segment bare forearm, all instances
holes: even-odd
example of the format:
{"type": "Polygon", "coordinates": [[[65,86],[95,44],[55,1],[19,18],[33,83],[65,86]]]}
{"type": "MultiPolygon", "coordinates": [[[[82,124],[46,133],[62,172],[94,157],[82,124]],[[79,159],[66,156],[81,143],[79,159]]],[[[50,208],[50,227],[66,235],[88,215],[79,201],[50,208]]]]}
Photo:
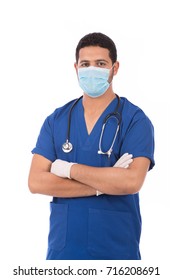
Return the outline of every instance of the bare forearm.
{"type": "Polygon", "coordinates": [[[88,185],[106,194],[120,195],[129,194],[135,193],[139,191],[142,185],[149,166],[149,160],[147,159],[138,158],[131,164],[129,168],[117,168],[113,167],[103,168],[105,167],[100,168],[77,164],[72,166],[71,171],[71,177],[77,181],[88,185]]]}
{"type": "Polygon", "coordinates": [[[73,180],[61,178],[49,172],[41,172],[38,174],[34,174],[36,175],[29,176],[29,183],[28,181],[29,188],[32,193],[36,193],[53,196],[56,197],[75,197],[92,196],[96,194],[96,192],[94,188],[90,187],[85,184],[73,180]]]}
{"type": "Polygon", "coordinates": [[[99,168],[82,165],[73,165],[71,169],[71,178],[72,178],[82,183],[87,184],[93,188],[107,194],[115,194],[119,195],[128,193],[127,192],[127,185],[128,179],[126,179],[129,171],[122,168],[117,168],[116,171],[114,167],[109,168],[99,168]]]}

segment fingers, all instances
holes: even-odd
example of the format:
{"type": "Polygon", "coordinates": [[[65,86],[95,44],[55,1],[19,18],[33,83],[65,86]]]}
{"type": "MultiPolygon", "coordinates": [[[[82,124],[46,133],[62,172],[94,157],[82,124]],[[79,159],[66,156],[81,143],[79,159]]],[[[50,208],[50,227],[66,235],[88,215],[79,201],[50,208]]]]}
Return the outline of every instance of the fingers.
{"type": "Polygon", "coordinates": [[[130,167],[129,166],[133,161],[133,159],[129,159],[131,160],[127,160],[129,161],[125,163],[126,165],[120,167],[126,168],[130,167]]]}
{"type": "Polygon", "coordinates": [[[119,160],[115,163],[114,167],[120,167],[127,168],[129,165],[133,160],[132,157],[134,156],[131,154],[126,153],[122,155],[119,160]]]}

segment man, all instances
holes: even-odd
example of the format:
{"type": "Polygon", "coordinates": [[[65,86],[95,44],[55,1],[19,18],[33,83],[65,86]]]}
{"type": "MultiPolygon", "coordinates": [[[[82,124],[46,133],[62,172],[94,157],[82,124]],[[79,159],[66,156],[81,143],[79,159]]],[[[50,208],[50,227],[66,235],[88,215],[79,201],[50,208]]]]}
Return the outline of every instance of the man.
{"type": "Polygon", "coordinates": [[[116,47],[113,41],[107,36],[101,33],[92,33],[85,36],[80,40],[76,49],[76,60],[75,67],[79,84],[83,91],[83,96],[74,105],[74,100],[55,110],[51,115],[47,117],[41,129],[36,146],[32,151],[33,155],[29,177],[29,187],[31,192],[53,196],[51,204],[50,227],[48,246],[47,259],[98,259],[141,259],[139,246],[141,231],[141,221],[139,199],[139,193],[147,173],[154,165],[154,135],[152,123],[141,109],[130,102],[127,98],[121,97],[114,93],[112,86],[113,77],[117,74],[119,66],[116,47]]]}

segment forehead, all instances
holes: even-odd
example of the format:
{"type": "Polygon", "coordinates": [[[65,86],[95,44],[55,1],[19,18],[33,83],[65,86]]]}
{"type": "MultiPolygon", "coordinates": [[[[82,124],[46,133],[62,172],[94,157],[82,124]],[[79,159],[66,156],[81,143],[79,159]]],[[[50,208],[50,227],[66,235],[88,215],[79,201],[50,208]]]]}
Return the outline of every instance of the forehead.
{"type": "Polygon", "coordinates": [[[81,48],[79,52],[79,61],[84,60],[95,60],[104,59],[111,62],[111,60],[109,56],[109,51],[108,49],[97,46],[89,46],[87,47],[81,48]]]}

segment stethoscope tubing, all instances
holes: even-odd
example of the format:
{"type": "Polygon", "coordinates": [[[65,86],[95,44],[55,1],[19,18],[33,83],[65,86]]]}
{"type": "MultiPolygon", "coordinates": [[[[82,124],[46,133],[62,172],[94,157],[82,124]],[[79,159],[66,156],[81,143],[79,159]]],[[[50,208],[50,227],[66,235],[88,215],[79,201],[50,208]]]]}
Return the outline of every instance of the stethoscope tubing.
{"type": "MultiPolygon", "coordinates": [[[[121,117],[120,112],[119,114],[118,110],[120,106],[120,98],[116,93],[116,95],[118,99],[118,103],[114,112],[113,113],[109,113],[105,118],[103,122],[102,129],[99,141],[99,147],[98,154],[104,154],[108,155],[109,158],[111,155],[116,138],[120,127],[121,117]],[[117,128],[112,142],[111,146],[109,150],[105,152],[103,152],[101,148],[102,140],[104,132],[105,126],[109,118],[112,118],[110,117],[115,117],[117,120],[117,128]]],[[[64,144],[62,146],[62,150],[66,153],[70,152],[73,148],[73,146],[70,142],[70,136],[71,118],[72,112],[75,106],[78,102],[83,96],[81,96],[76,100],[75,100],[70,109],[68,117],[68,124],[67,129],[66,140],[64,144]]]]}

